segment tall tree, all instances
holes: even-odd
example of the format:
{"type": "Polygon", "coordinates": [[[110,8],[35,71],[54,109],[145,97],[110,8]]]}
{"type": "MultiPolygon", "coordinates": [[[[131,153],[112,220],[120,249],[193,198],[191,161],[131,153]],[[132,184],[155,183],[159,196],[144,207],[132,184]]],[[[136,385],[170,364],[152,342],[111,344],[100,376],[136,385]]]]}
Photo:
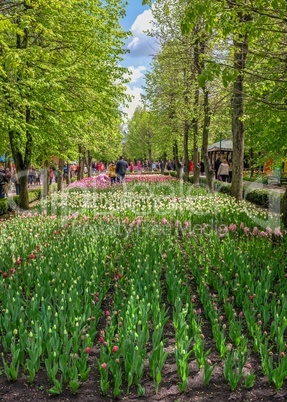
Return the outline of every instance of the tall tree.
{"type": "Polygon", "coordinates": [[[119,24],[119,19],[123,12],[123,4],[114,0],[108,0],[102,5],[97,1],[88,1],[56,0],[52,2],[41,0],[30,1],[26,0],[20,2],[1,2],[0,7],[0,36],[1,40],[0,53],[0,62],[1,132],[9,134],[11,149],[17,170],[20,174],[21,191],[20,196],[20,206],[28,209],[27,178],[25,173],[31,164],[35,144],[40,143],[43,137],[47,137],[51,147],[57,148],[57,144],[65,142],[65,138],[77,125],[77,121],[81,121],[81,126],[88,125],[94,115],[104,124],[119,116],[119,106],[124,100],[123,69],[119,67],[119,61],[123,52],[123,41],[125,34],[119,24]]]}

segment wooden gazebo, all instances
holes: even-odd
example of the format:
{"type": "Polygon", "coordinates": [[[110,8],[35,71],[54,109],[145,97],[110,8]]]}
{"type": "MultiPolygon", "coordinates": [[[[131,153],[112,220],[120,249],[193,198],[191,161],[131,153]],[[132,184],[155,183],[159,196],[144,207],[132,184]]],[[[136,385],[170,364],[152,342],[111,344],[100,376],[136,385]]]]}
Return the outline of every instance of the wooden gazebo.
{"type": "Polygon", "coordinates": [[[228,139],[225,139],[212,144],[208,146],[208,154],[211,165],[212,166],[213,166],[215,161],[219,156],[222,160],[224,157],[227,161],[232,158],[233,150],[233,144],[232,140],[228,139]]]}

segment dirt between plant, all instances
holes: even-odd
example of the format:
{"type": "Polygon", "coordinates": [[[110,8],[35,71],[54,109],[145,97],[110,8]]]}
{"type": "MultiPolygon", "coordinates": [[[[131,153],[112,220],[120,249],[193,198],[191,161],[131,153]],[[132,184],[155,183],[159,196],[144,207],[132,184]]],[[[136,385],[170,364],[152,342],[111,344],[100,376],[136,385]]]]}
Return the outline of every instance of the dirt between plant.
{"type": "MultiPolygon", "coordinates": [[[[155,394],[154,384],[149,374],[147,361],[141,384],[145,389],[145,396],[138,397],[136,387],[130,389],[129,395],[125,394],[126,388],[123,383],[123,394],[117,399],[111,396],[102,396],[100,389],[99,375],[95,360],[99,355],[99,349],[98,344],[93,348],[89,356],[89,360],[92,367],[88,380],[80,387],[77,394],[73,395],[68,387],[63,389],[62,396],[50,396],[47,391],[51,386],[44,370],[40,371],[36,376],[33,384],[29,384],[22,373],[16,382],[8,382],[3,371],[0,377],[0,401],[39,402],[51,401],[56,402],[65,402],[69,401],[80,402],[105,402],[113,400],[123,401],[164,402],[215,402],[226,402],[230,401],[241,402],[275,402],[287,401],[287,390],[285,386],[277,393],[274,386],[268,383],[267,378],[261,374],[260,361],[258,355],[251,355],[248,361],[256,373],[256,381],[252,388],[246,390],[243,380],[235,391],[231,392],[230,388],[222,373],[222,362],[217,352],[206,321],[204,328],[204,333],[206,341],[206,348],[211,348],[212,352],[209,357],[213,364],[217,364],[209,384],[205,386],[202,377],[202,371],[199,371],[195,359],[191,359],[190,366],[189,387],[185,393],[181,393],[178,388],[179,378],[177,372],[175,359],[173,354],[175,341],[173,336],[171,323],[168,324],[166,331],[166,348],[170,353],[162,373],[163,380],[160,386],[158,394],[155,394]]],[[[247,375],[250,369],[245,368],[247,375]]]]}
{"type": "Polygon", "coordinates": [[[43,371],[37,374],[34,385],[30,385],[26,382],[24,377],[13,383],[7,382],[2,374],[0,378],[0,401],[39,402],[46,401],[65,402],[69,401],[82,402],[104,402],[113,400],[126,401],[143,401],[182,402],[186,401],[193,402],[205,402],[209,401],[224,402],[231,401],[254,402],[264,401],[268,402],[275,401],[282,402],[287,400],[287,394],[286,389],[276,393],[273,387],[269,385],[264,377],[258,377],[253,389],[247,390],[241,387],[234,392],[231,392],[228,385],[223,379],[219,365],[213,373],[213,378],[207,386],[203,385],[202,377],[201,373],[197,371],[196,363],[191,364],[189,387],[186,393],[180,393],[177,385],[178,379],[175,362],[170,361],[166,367],[163,374],[166,379],[161,385],[157,395],[154,394],[154,390],[153,381],[146,375],[143,379],[142,384],[145,389],[145,395],[141,397],[137,396],[136,389],[132,389],[129,395],[122,396],[117,399],[102,395],[100,391],[99,382],[99,378],[95,370],[91,371],[89,378],[82,386],[79,390],[77,395],[72,395],[69,389],[64,389],[62,396],[48,396],[47,389],[51,386],[47,380],[46,374],[43,371]]]}

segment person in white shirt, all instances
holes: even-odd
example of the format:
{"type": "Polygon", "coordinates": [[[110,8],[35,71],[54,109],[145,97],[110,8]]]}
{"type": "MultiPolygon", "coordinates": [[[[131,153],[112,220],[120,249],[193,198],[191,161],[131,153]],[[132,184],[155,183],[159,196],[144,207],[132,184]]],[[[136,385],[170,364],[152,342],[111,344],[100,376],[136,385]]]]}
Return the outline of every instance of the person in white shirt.
{"type": "Polygon", "coordinates": [[[227,182],[229,177],[229,166],[226,159],[223,159],[220,165],[218,170],[217,175],[218,178],[221,177],[221,180],[225,182],[227,182]]]}

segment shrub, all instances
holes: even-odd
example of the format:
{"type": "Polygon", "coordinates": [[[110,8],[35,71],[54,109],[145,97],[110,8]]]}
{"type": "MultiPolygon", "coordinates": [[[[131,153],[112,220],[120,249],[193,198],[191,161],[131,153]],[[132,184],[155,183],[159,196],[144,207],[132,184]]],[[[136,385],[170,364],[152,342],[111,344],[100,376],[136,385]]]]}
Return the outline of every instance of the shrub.
{"type": "MultiPolygon", "coordinates": [[[[36,189],[28,192],[28,195],[29,203],[39,200],[41,197],[41,189],[36,189]]],[[[19,195],[15,195],[17,196],[13,196],[13,199],[16,204],[19,205],[19,195]]]]}
{"type": "MultiPolygon", "coordinates": [[[[9,199],[5,198],[6,199],[0,199],[0,216],[6,214],[9,210],[13,209],[9,203],[9,199]]],[[[28,195],[29,199],[29,203],[31,203],[40,199],[41,197],[41,189],[37,189],[29,191],[28,195]]],[[[19,196],[17,195],[15,196],[12,197],[12,198],[14,202],[18,207],[19,203],[19,196]]]]}
{"type": "Polygon", "coordinates": [[[2,215],[8,212],[8,201],[5,197],[5,199],[0,199],[0,215],[2,215]]]}
{"type": "Polygon", "coordinates": [[[272,209],[277,210],[276,206],[281,205],[282,197],[283,199],[283,194],[281,193],[276,193],[271,191],[267,189],[254,189],[250,190],[249,188],[245,187],[244,188],[244,197],[246,200],[263,207],[272,209]]]}
{"type": "Polygon", "coordinates": [[[226,194],[230,194],[231,186],[231,184],[229,183],[216,180],[214,180],[214,186],[216,191],[226,194]]]}
{"type": "Polygon", "coordinates": [[[163,174],[168,176],[168,175],[173,177],[177,177],[177,172],[175,171],[164,171],[164,173],[163,174]]]}

